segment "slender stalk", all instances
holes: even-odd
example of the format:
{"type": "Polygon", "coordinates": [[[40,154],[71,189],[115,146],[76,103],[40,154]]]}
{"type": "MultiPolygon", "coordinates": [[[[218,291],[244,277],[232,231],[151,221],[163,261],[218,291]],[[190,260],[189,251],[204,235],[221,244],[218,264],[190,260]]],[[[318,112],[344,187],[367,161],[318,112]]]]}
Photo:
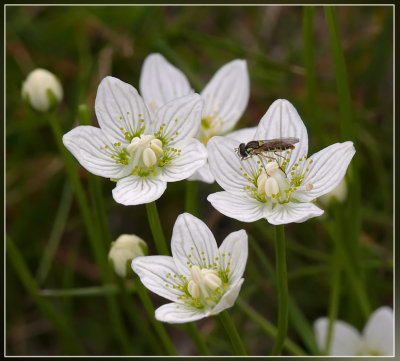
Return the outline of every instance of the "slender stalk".
{"type": "Polygon", "coordinates": [[[198,181],[192,181],[186,180],[185,205],[185,211],[197,217],[199,216],[197,206],[198,185],[198,181]]]}
{"type": "Polygon", "coordinates": [[[66,352],[71,352],[74,354],[84,354],[84,350],[80,344],[79,340],[73,330],[69,328],[67,320],[65,320],[62,312],[57,312],[47,300],[41,296],[38,286],[36,282],[30,273],[28,268],[21,254],[13,241],[6,236],[6,247],[7,255],[19,278],[25,288],[29,293],[38,308],[47,319],[52,323],[62,342],[66,352]]]}
{"type": "Polygon", "coordinates": [[[218,317],[221,323],[225,329],[231,341],[234,350],[236,355],[247,355],[247,353],[244,346],[240,336],[229,314],[226,310],[225,310],[218,314],[218,317]]]}
{"type": "Polygon", "coordinates": [[[50,270],[52,262],[64,229],[71,206],[73,197],[73,193],[69,183],[66,182],[63,189],[59,205],[52,230],[45,248],[44,247],[43,255],[40,261],[36,275],[36,278],[39,285],[43,284],[50,270]]]}
{"type": "Polygon", "coordinates": [[[157,252],[161,255],[169,255],[169,249],[166,243],[160,220],[159,215],[156,204],[154,201],[146,204],[146,209],[149,223],[155,244],[157,252]]]}
{"type": "Polygon", "coordinates": [[[287,332],[288,322],[288,287],[287,280],[286,257],[286,249],[284,231],[284,225],[277,225],[275,228],[275,243],[276,265],[278,301],[278,332],[272,352],[272,355],[280,355],[287,332]]]}
{"type": "MultiPolygon", "coordinates": [[[[276,338],[278,332],[276,327],[262,316],[261,314],[257,312],[248,304],[242,299],[238,297],[236,304],[242,311],[260,327],[262,331],[263,331],[271,337],[276,338]]],[[[296,356],[303,356],[307,354],[303,350],[287,337],[286,337],[284,342],[283,347],[292,354],[296,356]]]]}
{"type": "Polygon", "coordinates": [[[139,278],[135,273],[134,278],[135,284],[137,288],[137,292],[145,309],[147,314],[151,321],[165,349],[169,355],[178,355],[174,345],[171,340],[162,323],[158,322],[154,317],[155,311],[154,307],[145,287],[144,287],[139,278]]]}

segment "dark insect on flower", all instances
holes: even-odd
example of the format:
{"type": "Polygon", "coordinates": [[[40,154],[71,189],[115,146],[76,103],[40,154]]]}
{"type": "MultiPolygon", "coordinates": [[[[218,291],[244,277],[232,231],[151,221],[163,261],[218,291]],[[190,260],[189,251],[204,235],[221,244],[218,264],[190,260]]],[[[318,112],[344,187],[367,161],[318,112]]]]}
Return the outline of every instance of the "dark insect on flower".
{"type": "Polygon", "coordinates": [[[272,152],[278,156],[277,152],[281,152],[288,149],[293,149],[296,147],[293,145],[299,142],[299,138],[293,137],[287,137],[285,138],[279,138],[268,140],[256,140],[248,142],[247,144],[243,143],[240,144],[239,147],[234,149],[237,153],[239,157],[243,160],[250,158],[254,155],[261,155],[270,158],[275,159],[269,156],[265,153],[272,152]]]}

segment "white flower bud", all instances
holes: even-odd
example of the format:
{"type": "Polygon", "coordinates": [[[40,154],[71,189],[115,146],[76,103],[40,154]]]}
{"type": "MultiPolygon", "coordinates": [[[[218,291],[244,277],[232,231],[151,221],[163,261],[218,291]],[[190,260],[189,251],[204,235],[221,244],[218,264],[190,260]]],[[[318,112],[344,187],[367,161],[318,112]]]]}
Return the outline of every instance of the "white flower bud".
{"type": "Polygon", "coordinates": [[[33,108],[41,112],[46,112],[53,106],[61,102],[63,95],[63,89],[59,81],[56,76],[47,70],[38,68],[29,74],[22,86],[22,98],[28,101],[33,108]]]}
{"type": "Polygon", "coordinates": [[[121,277],[126,277],[126,273],[127,267],[134,258],[141,256],[145,256],[147,253],[147,245],[142,239],[135,235],[122,234],[122,235],[118,237],[116,241],[112,243],[108,256],[109,260],[111,260],[114,267],[115,272],[121,277]]]}

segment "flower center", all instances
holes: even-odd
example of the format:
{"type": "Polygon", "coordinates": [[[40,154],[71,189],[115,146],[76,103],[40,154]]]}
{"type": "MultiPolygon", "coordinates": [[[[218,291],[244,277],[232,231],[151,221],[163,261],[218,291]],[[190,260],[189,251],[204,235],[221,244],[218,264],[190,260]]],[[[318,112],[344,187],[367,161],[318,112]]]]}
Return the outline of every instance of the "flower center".
{"type": "MultiPolygon", "coordinates": [[[[250,174],[243,172],[243,175],[251,184],[243,187],[244,191],[257,200],[264,203],[268,202],[284,204],[290,201],[294,195],[296,191],[301,190],[310,191],[313,187],[312,183],[303,184],[304,177],[309,170],[308,165],[312,163],[312,160],[307,160],[307,156],[301,157],[289,170],[287,166],[290,160],[290,151],[288,151],[284,158],[283,156],[273,159],[269,158],[266,166],[261,155],[257,161],[257,169],[250,174]]],[[[243,171],[243,167],[239,169],[243,171]]]]}
{"type": "Polygon", "coordinates": [[[191,279],[188,284],[188,290],[190,294],[193,298],[200,298],[208,302],[211,295],[221,287],[222,283],[221,279],[218,275],[218,271],[211,269],[200,269],[197,265],[193,265],[191,269],[191,279]]]}
{"type": "Polygon", "coordinates": [[[220,130],[223,124],[222,120],[219,116],[218,118],[216,113],[213,113],[213,114],[206,116],[201,119],[201,125],[199,130],[199,134],[198,138],[205,144],[207,144],[208,140],[212,137],[216,135],[220,134],[220,130]]]}
{"type": "Polygon", "coordinates": [[[131,142],[127,147],[127,151],[131,154],[134,164],[137,165],[144,164],[148,168],[153,167],[157,164],[158,160],[164,153],[162,146],[162,142],[158,139],[157,139],[152,135],[140,135],[140,137],[134,137],[131,142]]]}

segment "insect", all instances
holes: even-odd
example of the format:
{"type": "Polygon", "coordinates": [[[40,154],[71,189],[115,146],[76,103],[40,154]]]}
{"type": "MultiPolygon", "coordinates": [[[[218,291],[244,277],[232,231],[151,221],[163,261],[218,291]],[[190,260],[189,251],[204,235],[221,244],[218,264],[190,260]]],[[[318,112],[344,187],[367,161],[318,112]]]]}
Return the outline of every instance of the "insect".
{"type": "Polygon", "coordinates": [[[268,158],[275,159],[267,155],[264,153],[271,152],[278,156],[277,152],[281,152],[288,149],[293,149],[296,147],[293,145],[299,142],[299,138],[293,137],[284,137],[282,138],[278,138],[267,140],[257,140],[251,141],[246,144],[244,143],[240,143],[239,147],[234,149],[237,153],[239,157],[243,160],[250,158],[254,155],[260,156],[260,155],[264,156],[268,158]]]}

